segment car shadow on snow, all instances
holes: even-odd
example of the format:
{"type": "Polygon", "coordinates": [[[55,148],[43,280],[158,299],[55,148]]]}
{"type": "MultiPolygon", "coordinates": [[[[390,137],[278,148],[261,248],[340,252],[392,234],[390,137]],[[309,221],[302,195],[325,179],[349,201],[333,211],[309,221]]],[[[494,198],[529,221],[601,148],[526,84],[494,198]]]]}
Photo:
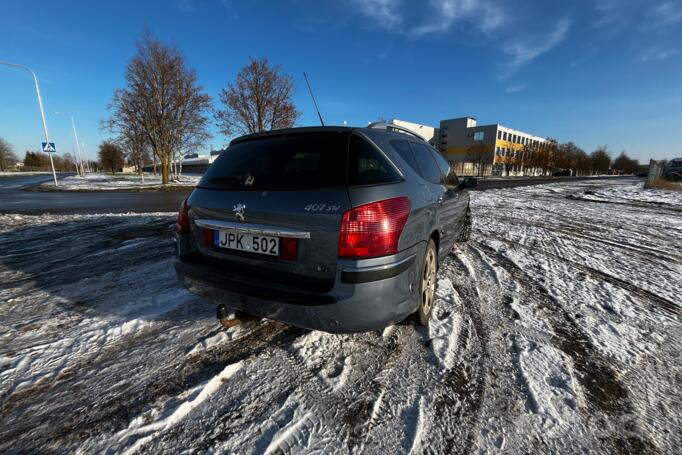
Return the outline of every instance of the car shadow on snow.
{"type": "Polygon", "coordinates": [[[12,313],[20,318],[22,313],[61,312],[80,314],[84,317],[110,317],[128,319],[156,320],[201,319],[214,316],[215,308],[204,300],[190,294],[177,284],[173,267],[173,243],[174,215],[150,215],[38,217],[0,233],[0,242],[3,246],[0,256],[0,296],[13,306],[12,313]]]}

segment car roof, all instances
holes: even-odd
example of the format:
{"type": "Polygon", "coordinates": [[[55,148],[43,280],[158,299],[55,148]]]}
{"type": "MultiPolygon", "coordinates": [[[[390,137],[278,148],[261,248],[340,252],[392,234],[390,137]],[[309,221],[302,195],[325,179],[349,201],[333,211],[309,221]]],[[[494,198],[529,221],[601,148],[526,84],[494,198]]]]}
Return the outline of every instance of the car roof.
{"type": "Polygon", "coordinates": [[[412,137],[412,139],[418,139],[405,133],[397,132],[384,129],[361,127],[337,126],[311,126],[307,127],[301,127],[273,130],[241,136],[232,140],[229,145],[232,145],[268,137],[273,137],[284,136],[292,134],[298,134],[313,133],[328,132],[349,133],[355,131],[360,131],[370,136],[376,134],[389,135],[401,139],[408,137],[412,137]]]}

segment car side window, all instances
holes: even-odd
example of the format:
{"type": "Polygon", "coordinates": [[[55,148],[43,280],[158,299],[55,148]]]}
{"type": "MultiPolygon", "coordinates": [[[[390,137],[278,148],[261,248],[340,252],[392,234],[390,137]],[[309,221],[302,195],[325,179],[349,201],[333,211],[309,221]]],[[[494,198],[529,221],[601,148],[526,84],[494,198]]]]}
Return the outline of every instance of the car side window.
{"type": "Polygon", "coordinates": [[[390,142],[391,145],[397,152],[401,157],[415,172],[420,173],[413,153],[408,141],[400,140],[395,140],[390,142]]]}
{"type": "Polygon", "coordinates": [[[438,166],[442,172],[444,176],[443,184],[450,186],[455,186],[459,185],[459,181],[457,176],[452,167],[446,159],[439,153],[435,150],[431,148],[431,152],[438,166]]]}
{"type": "Polygon", "coordinates": [[[421,177],[430,182],[435,183],[441,183],[443,175],[436,163],[431,153],[430,148],[422,144],[414,143],[409,143],[411,144],[418,167],[418,171],[421,177]]]}
{"type": "Polygon", "coordinates": [[[348,182],[349,186],[358,186],[399,182],[401,178],[397,171],[387,161],[383,156],[375,147],[359,136],[351,135],[350,144],[350,150],[348,164],[348,182]]]}

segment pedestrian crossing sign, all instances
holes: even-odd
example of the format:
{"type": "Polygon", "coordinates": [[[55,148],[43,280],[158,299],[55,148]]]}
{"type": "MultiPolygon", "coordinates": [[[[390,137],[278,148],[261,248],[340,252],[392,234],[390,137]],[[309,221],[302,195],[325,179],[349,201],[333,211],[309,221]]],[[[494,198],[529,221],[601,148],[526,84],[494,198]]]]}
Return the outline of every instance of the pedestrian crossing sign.
{"type": "Polygon", "coordinates": [[[42,151],[48,153],[55,153],[56,151],[55,143],[47,142],[42,142],[42,151]]]}

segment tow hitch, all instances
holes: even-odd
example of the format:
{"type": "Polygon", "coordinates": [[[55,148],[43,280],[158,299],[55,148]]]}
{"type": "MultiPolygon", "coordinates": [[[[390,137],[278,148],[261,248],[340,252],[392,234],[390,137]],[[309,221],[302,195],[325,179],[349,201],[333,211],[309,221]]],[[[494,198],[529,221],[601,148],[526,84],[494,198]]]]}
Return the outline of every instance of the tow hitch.
{"type": "Polygon", "coordinates": [[[231,318],[228,317],[228,307],[224,304],[219,304],[217,308],[217,312],[216,316],[222,326],[227,328],[242,324],[241,323],[241,320],[235,317],[231,318]]]}

